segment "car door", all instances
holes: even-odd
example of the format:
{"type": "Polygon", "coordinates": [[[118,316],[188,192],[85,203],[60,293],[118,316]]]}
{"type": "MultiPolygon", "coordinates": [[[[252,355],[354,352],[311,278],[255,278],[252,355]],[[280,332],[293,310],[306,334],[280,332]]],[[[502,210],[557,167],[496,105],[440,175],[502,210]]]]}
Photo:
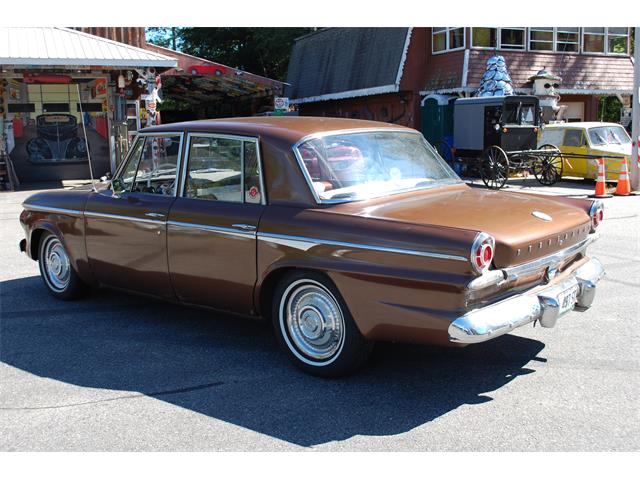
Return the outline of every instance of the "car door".
{"type": "Polygon", "coordinates": [[[564,133],[564,135],[561,149],[564,155],[566,165],[569,167],[564,175],[584,177],[587,175],[587,166],[588,159],[578,157],[580,156],[588,153],[587,146],[587,141],[583,129],[579,128],[567,128],[564,133]],[[579,155],[576,157],[571,155],[574,154],[579,155]]]}
{"type": "Polygon", "coordinates": [[[85,211],[87,253],[90,265],[96,279],[104,284],[169,298],[173,296],[168,270],[167,253],[166,222],[170,208],[176,197],[178,176],[182,147],[182,133],[163,133],[138,137],[121,169],[116,174],[109,190],[92,194],[88,200],[85,211]]]}
{"type": "Polygon", "coordinates": [[[193,133],[187,136],[185,162],[181,192],[171,208],[167,224],[169,269],[173,286],[179,300],[186,302],[247,314],[253,313],[253,292],[256,279],[256,235],[259,221],[265,207],[265,195],[261,169],[258,138],[193,133]]]}

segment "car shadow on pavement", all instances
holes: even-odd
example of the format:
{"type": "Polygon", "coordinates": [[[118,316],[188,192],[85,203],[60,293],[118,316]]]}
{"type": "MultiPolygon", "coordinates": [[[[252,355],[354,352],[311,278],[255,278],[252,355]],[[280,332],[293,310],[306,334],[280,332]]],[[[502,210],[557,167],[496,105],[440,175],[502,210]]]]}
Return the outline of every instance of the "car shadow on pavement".
{"type": "MultiPolygon", "coordinates": [[[[534,372],[525,366],[533,360],[545,361],[537,356],[545,345],[538,341],[509,335],[463,349],[454,349],[396,344],[379,344],[366,368],[352,377],[335,380],[318,379],[299,372],[278,349],[275,339],[266,323],[104,290],[96,291],[87,299],[69,303],[53,299],[45,290],[38,276],[0,282],[0,361],[32,374],[79,386],[117,391],[104,393],[108,400],[128,401],[132,392],[138,392],[190,410],[301,446],[312,446],[345,439],[358,435],[392,435],[409,431],[461,406],[491,401],[491,392],[500,388],[518,376],[534,372]]],[[[13,405],[17,408],[51,408],[70,403],[69,408],[90,408],[93,402],[73,404],[73,400],[50,398],[50,404],[13,405]]],[[[30,398],[27,391],[21,398],[30,398]]]]}

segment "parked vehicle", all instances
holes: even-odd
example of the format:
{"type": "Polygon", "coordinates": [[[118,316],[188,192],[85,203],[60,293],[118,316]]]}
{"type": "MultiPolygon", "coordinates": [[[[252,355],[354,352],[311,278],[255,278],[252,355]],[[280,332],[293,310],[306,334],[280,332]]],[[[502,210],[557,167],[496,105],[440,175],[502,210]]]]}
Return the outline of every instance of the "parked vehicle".
{"type": "Polygon", "coordinates": [[[540,120],[540,110],[538,97],[533,96],[513,95],[509,96],[462,98],[454,102],[454,157],[460,157],[469,165],[476,166],[480,176],[487,187],[493,189],[500,189],[506,184],[510,173],[519,170],[530,170],[542,185],[554,185],[562,176],[562,157],[557,147],[552,144],[546,144],[536,149],[540,120]]]}
{"type": "Polygon", "coordinates": [[[26,145],[29,161],[36,163],[63,162],[74,162],[87,159],[87,150],[85,139],[78,136],[78,128],[76,116],[68,114],[44,114],[36,117],[36,127],[37,137],[30,139],[26,145]]]}
{"type": "Polygon", "coordinates": [[[573,123],[549,124],[542,129],[538,143],[542,145],[550,143],[558,146],[564,160],[564,175],[596,180],[598,171],[597,158],[605,158],[606,180],[617,181],[623,157],[631,159],[631,138],[622,126],[614,123],[594,122],[577,122],[573,123]]]}
{"type": "Polygon", "coordinates": [[[221,76],[225,74],[227,70],[227,67],[220,65],[191,65],[188,69],[192,75],[221,76]]]}
{"type": "Polygon", "coordinates": [[[297,366],[315,375],[334,376],[350,373],[365,361],[375,340],[400,341],[454,346],[486,341],[531,322],[552,328],[558,318],[576,308],[589,308],[604,270],[598,260],[585,254],[603,217],[602,203],[595,201],[478,190],[464,184],[417,131],[395,125],[357,120],[301,117],[262,117],[190,122],[144,128],[111,182],[68,190],[37,193],[25,200],[20,220],[26,235],[19,248],[39,263],[45,286],[58,299],[75,299],[88,286],[105,285],[156,296],[161,299],[216,308],[251,316],[270,317],[282,347],[297,366]]]}

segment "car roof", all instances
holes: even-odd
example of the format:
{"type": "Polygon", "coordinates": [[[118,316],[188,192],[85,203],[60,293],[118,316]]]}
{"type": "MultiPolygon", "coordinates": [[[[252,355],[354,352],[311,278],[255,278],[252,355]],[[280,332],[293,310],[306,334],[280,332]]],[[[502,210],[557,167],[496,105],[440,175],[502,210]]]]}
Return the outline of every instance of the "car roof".
{"type": "Polygon", "coordinates": [[[569,122],[567,123],[549,124],[544,127],[545,129],[558,128],[578,128],[587,129],[597,127],[612,126],[616,126],[621,127],[621,125],[616,123],[602,122],[569,122]]]}
{"type": "Polygon", "coordinates": [[[184,131],[210,133],[231,134],[261,137],[268,137],[287,141],[293,143],[308,135],[319,133],[343,130],[364,129],[386,129],[391,128],[415,132],[415,130],[399,125],[388,123],[356,119],[321,117],[287,116],[271,116],[267,117],[244,117],[191,121],[155,126],[142,129],[141,133],[184,131]]]}

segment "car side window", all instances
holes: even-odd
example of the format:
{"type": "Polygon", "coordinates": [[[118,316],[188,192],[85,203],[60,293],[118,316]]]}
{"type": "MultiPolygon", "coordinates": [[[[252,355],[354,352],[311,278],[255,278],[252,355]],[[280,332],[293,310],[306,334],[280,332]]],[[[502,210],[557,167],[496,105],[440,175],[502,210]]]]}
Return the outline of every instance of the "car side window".
{"type": "Polygon", "coordinates": [[[136,142],[131,149],[126,161],[125,165],[122,169],[120,174],[112,181],[112,188],[115,194],[130,190],[134,179],[138,164],[138,162],[144,143],[144,138],[138,138],[136,142]]]}
{"type": "Polygon", "coordinates": [[[585,143],[583,138],[583,134],[582,130],[574,129],[568,129],[565,133],[564,141],[564,145],[570,147],[582,147],[585,143]]]}
{"type": "Polygon", "coordinates": [[[190,137],[188,164],[185,180],[184,196],[188,198],[241,203],[261,203],[262,198],[257,141],[213,136],[194,136],[190,137]]]}
{"type": "Polygon", "coordinates": [[[132,186],[130,191],[171,196],[175,195],[178,162],[180,150],[181,135],[159,135],[157,136],[146,136],[144,145],[132,186]]]}

